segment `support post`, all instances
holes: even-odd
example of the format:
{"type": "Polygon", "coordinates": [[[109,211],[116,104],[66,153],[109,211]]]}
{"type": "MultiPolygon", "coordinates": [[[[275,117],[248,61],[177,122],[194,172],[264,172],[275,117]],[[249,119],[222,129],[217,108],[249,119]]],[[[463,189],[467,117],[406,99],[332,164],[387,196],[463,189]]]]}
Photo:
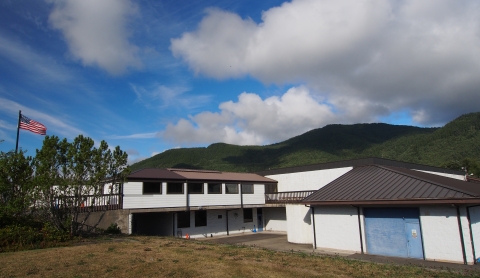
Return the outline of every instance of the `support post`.
{"type": "Polygon", "coordinates": [[[463,232],[461,221],[460,214],[459,206],[455,204],[457,212],[457,217],[458,225],[460,236],[462,251],[464,264],[467,265],[467,261],[466,254],[465,245],[464,241],[463,232]]]}

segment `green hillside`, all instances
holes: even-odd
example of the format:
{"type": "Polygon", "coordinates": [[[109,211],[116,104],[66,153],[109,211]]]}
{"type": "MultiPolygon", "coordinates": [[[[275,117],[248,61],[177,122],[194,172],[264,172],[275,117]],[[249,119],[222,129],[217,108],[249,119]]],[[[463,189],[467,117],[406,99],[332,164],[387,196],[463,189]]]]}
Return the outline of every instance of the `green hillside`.
{"type": "Polygon", "coordinates": [[[314,130],[279,143],[265,146],[240,146],[221,143],[213,144],[205,148],[186,148],[169,150],[155,156],[132,165],[132,170],[150,167],[167,168],[165,167],[200,169],[210,169],[224,171],[253,172],[262,170],[342,160],[366,157],[380,157],[435,166],[440,166],[453,161],[460,161],[467,157],[480,158],[480,113],[470,113],[458,118],[441,128],[424,128],[383,124],[330,125],[314,130]]]}

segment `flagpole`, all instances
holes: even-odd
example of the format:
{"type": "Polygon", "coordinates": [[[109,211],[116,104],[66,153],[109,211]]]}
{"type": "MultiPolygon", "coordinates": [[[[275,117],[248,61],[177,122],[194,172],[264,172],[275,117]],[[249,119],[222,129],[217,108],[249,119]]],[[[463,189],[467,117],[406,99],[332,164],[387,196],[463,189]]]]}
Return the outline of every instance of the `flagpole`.
{"type": "Polygon", "coordinates": [[[17,133],[16,144],[16,148],[15,153],[19,152],[18,151],[19,134],[21,115],[21,110],[19,110],[19,115],[17,127],[17,133]]]}

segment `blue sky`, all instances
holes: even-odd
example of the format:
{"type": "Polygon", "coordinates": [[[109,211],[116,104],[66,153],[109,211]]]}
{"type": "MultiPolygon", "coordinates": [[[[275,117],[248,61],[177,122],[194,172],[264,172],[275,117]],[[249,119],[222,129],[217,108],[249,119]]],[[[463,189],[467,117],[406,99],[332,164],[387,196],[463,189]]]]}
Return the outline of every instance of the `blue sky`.
{"type": "MultiPolygon", "coordinates": [[[[48,126],[47,134],[72,139],[81,133],[97,141],[106,140],[111,147],[118,145],[129,154],[130,162],[141,160],[171,148],[200,146],[221,142],[243,145],[263,145],[278,142],[325,125],[382,122],[422,126],[440,126],[462,114],[478,111],[480,77],[480,4],[475,1],[335,1],[331,0],[257,1],[250,0],[226,1],[44,0],[13,0],[0,2],[0,141],[0,151],[15,149],[16,127],[19,109],[25,115],[48,126]]],[[[19,146],[31,155],[41,146],[43,137],[21,129],[19,146]]]]}

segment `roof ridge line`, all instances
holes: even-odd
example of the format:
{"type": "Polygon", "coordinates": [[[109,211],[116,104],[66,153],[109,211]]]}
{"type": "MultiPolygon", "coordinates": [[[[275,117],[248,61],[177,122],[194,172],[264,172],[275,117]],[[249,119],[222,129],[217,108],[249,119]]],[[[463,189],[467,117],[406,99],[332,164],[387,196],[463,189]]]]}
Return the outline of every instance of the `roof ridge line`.
{"type": "MultiPolygon", "coordinates": [[[[426,182],[451,190],[465,194],[471,195],[473,197],[480,197],[480,196],[476,194],[469,191],[460,191],[459,189],[453,188],[444,184],[432,181],[431,180],[415,176],[405,173],[398,171],[387,166],[377,165],[375,164],[371,166],[373,166],[387,170],[402,175],[419,180],[426,182]]],[[[405,168],[405,169],[413,171],[417,171],[416,170],[410,169],[405,168]]],[[[440,176],[445,178],[449,178],[450,177],[440,176]]],[[[424,173],[427,174],[431,174],[429,173],[424,173]]],[[[369,165],[364,165],[367,166],[369,165]]]]}

